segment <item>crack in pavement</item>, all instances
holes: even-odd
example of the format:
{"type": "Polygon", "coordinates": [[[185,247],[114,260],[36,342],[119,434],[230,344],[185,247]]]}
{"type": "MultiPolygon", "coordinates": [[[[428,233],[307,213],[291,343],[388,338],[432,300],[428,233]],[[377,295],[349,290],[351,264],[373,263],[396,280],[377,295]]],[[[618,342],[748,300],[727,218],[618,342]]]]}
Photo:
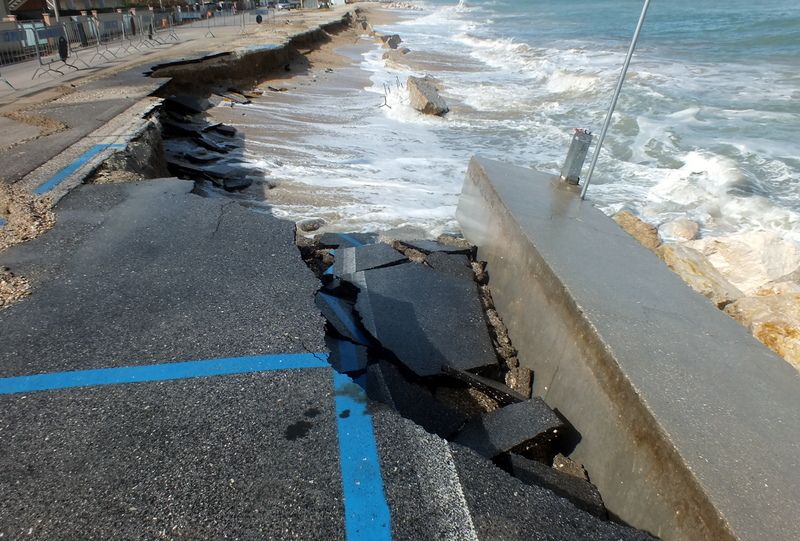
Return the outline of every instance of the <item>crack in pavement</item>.
{"type": "Polygon", "coordinates": [[[296,337],[291,337],[295,340],[301,345],[305,352],[311,354],[315,358],[321,361],[326,363],[330,363],[329,358],[323,353],[318,352],[320,351],[315,351],[309,348],[305,342],[301,339],[296,337]]]}
{"type": "Polygon", "coordinates": [[[216,235],[220,228],[226,211],[226,208],[232,205],[236,204],[236,202],[232,201],[231,202],[227,202],[221,205],[215,228],[213,232],[211,233],[210,237],[212,238],[216,235]]]}

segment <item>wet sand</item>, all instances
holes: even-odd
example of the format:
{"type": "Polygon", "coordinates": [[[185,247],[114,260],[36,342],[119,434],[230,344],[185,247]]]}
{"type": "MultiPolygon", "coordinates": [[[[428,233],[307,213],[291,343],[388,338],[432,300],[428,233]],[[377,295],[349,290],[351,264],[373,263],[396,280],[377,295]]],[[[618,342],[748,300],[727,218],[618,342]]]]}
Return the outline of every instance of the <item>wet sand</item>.
{"type": "MultiPolygon", "coordinates": [[[[245,137],[246,152],[251,156],[262,156],[263,172],[267,178],[236,194],[227,194],[240,200],[248,200],[251,206],[267,208],[274,205],[273,212],[279,216],[286,216],[289,208],[294,217],[321,218],[332,225],[347,212],[348,205],[357,202],[355,198],[339,187],[326,188],[307,184],[304,180],[288,173],[282,175],[280,166],[287,161],[301,161],[309,156],[309,150],[302,144],[305,138],[314,136],[315,127],[327,124],[336,125],[341,121],[328,113],[339,104],[366,93],[365,88],[371,85],[370,74],[359,67],[363,53],[381,47],[379,38],[371,35],[358,24],[352,28],[333,36],[331,41],[306,53],[303,58],[290,65],[288,71],[272,74],[253,89],[264,94],[245,107],[217,106],[208,112],[212,120],[235,126],[245,137]],[[320,105],[314,113],[302,114],[284,111],[314,99],[320,105]]],[[[364,14],[371,24],[381,24],[397,20],[397,13],[385,11],[376,6],[367,5],[364,14]]],[[[374,107],[380,106],[380,99],[376,97],[374,107]]]]}

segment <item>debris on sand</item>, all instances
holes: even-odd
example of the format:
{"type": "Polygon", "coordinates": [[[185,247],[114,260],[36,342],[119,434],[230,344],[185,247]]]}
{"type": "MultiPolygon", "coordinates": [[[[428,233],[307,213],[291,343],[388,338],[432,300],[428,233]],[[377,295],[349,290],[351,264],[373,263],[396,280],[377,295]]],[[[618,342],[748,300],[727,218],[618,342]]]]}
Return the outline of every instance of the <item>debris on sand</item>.
{"type": "Polygon", "coordinates": [[[0,217],[5,223],[0,228],[0,251],[12,246],[35,238],[52,228],[55,223],[55,215],[52,209],[52,201],[47,197],[38,197],[9,185],[0,180],[0,217]]]}

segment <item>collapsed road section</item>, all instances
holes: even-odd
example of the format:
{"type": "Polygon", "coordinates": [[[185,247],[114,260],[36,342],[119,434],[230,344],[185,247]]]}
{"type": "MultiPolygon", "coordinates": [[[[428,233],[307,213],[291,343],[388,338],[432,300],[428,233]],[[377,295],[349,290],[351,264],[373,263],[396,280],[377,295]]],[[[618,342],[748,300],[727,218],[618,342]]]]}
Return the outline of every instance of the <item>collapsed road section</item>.
{"type": "Polygon", "coordinates": [[[569,423],[539,398],[531,397],[531,374],[519,376],[528,369],[520,368],[502,322],[485,314],[494,310],[481,264],[474,260],[475,249],[456,237],[440,236],[441,242],[425,240],[381,242],[377,235],[357,233],[326,233],[311,241],[297,234],[302,256],[324,283],[316,295],[316,303],[326,321],[326,339],[333,368],[351,377],[372,400],[383,403],[433,434],[478,453],[492,467],[501,469],[523,483],[548,489],[600,520],[609,519],[599,491],[590,483],[586,470],[566,456],[580,437],[569,423]]]}
{"type": "MultiPolygon", "coordinates": [[[[313,301],[317,283],[295,255],[291,224],[264,213],[251,212],[230,199],[197,195],[209,181],[232,190],[247,180],[223,163],[239,149],[236,130],[203,120],[205,101],[168,97],[161,124],[169,134],[203,148],[158,164],[186,177],[104,185],[100,180],[116,166],[108,161],[91,183],[67,193],[57,206],[59,220],[54,229],[35,240],[2,253],[0,260],[30,277],[34,294],[0,313],[0,433],[0,538],[218,538],[317,539],[384,539],[650,539],[649,535],[612,521],[582,467],[566,457],[576,433],[567,420],[531,394],[531,375],[518,361],[485,291],[485,277],[470,246],[417,241],[390,246],[373,242],[368,235],[331,235],[320,240],[334,252],[334,263],[316,300],[331,326],[326,336],[313,301]]],[[[266,56],[277,62],[281,53],[270,47],[266,56]]],[[[185,85],[197,65],[183,71],[185,85]]],[[[303,39],[325,38],[314,31],[303,39]]]]}
{"type": "MultiPolygon", "coordinates": [[[[34,293],[0,313],[0,534],[6,539],[220,539],[475,539],[645,540],[649,535],[597,517],[604,513],[589,483],[530,459],[552,454],[564,423],[553,411],[506,388],[482,367],[484,378],[456,365],[457,378],[443,373],[423,378],[396,361],[361,324],[350,329],[366,343],[366,363],[351,371],[357,380],[367,373],[368,392],[394,407],[367,400],[359,388],[328,365],[322,321],[313,301],[319,283],[296,254],[293,224],[225,199],[197,196],[194,183],[174,178],[138,182],[83,185],[60,199],[56,227],[34,240],[3,251],[0,261],[31,277],[34,293]],[[426,407],[452,412],[436,427],[426,407]],[[516,479],[492,464],[505,457],[516,479]],[[412,411],[428,431],[396,413],[412,411]],[[564,494],[595,515],[585,512],[557,494],[564,494]],[[464,445],[441,438],[437,433],[454,435],[464,445]],[[501,436],[486,446],[483,433],[501,436]],[[525,417],[525,432],[518,432],[514,424],[525,417]]],[[[386,290],[364,270],[374,311],[375,328],[384,329],[386,290]]],[[[365,345],[338,337],[332,356],[333,365],[363,362],[348,353],[365,345]]],[[[452,336],[460,336],[462,319],[453,311],[452,336]]],[[[484,347],[468,365],[491,360],[484,347]]],[[[478,312],[472,330],[489,333],[478,312]]],[[[331,279],[346,288],[346,275],[331,279]]],[[[490,348],[494,345],[483,336],[476,339],[490,348]]],[[[325,290],[339,300],[339,288],[325,290]]],[[[561,457],[564,468],[579,469],[561,457]]]]}

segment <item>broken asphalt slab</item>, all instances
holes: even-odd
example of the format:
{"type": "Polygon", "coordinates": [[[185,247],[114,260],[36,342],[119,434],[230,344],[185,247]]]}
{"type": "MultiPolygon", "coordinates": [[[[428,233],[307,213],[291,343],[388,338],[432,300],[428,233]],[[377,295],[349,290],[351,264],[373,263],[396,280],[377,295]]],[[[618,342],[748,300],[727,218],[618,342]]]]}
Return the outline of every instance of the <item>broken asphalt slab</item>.
{"type": "Polygon", "coordinates": [[[472,253],[474,247],[460,247],[448,245],[436,241],[425,239],[420,240],[406,241],[400,241],[400,243],[409,247],[415,249],[424,253],[429,254],[438,252],[442,253],[461,254],[467,255],[472,253]]]}
{"type": "Polygon", "coordinates": [[[357,314],[355,314],[353,303],[324,291],[319,291],[315,297],[316,304],[322,314],[338,333],[350,341],[367,347],[371,342],[360,323],[357,314]]]}
{"type": "Polygon", "coordinates": [[[0,263],[32,281],[32,296],[0,312],[0,376],[137,363],[324,350],[323,322],[312,300],[319,283],[296,253],[293,224],[262,213],[255,213],[225,198],[205,198],[192,193],[194,182],[175,179],[162,179],[134,183],[107,185],[83,185],[69,194],[56,207],[58,218],[55,228],[36,240],[10,248],[0,255],[0,263]]]}
{"type": "Polygon", "coordinates": [[[209,109],[212,105],[208,99],[187,95],[172,95],[164,99],[164,105],[169,111],[173,111],[180,114],[189,115],[200,114],[209,109]]]}
{"type": "Polygon", "coordinates": [[[530,460],[518,455],[510,453],[504,463],[505,469],[515,477],[527,484],[540,486],[551,490],[570,501],[579,508],[603,519],[607,518],[607,513],[600,494],[596,487],[585,480],[563,472],[534,460],[530,460]]]}
{"type": "Polygon", "coordinates": [[[554,541],[613,541],[652,540],[651,536],[622,525],[601,520],[577,508],[569,502],[547,489],[522,483],[471,450],[445,441],[383,407],[373,406],[373,416],[387,500],[392,511],[392,533],[394,539],[410,540],[433,539],[528,541],[532,539],[544,539],[554,541]],[[415,441],[416,445],[408,445],[407,441],[415,441]]]}
{"type": "Polygon", "coordinates": [[[335,338],[327,334],[325,340],[327,348],[330,352],[329,361],[333,368],[342,373],[351,374],[361,372],[367,368],[368,360],[368,350],[365,346],[356,344],[348,340],[335,338]]]}
{"type": "Polygon", "coordinates": [[[502,405],[506,405],[525,401],[529,398],[514,390],[504,384],[489,378],[485,377],[462,370],[447,368],[445,374],[461,381],[472,387],[477,389],[502,405]]]}
{"type": "Polygon", "coordinates": [[[410,263],[355,273],[351,281],[359,290],[355,307],[365,328],[385,348],[392,352],[405,365],[420,376],[438,375],[445,366],[466,370],[497,364],[497,358],[490,338],[475,282],[457,279],[418,264],[410,263]]]}
{"type": "MultiPolygon", "coordinates": [[[[197,164],[174,158],[168,158],[167,163],[171,173],[199,180],[207,180],[227,190],[241,190],[252,184],[252,170],[244,166],[220,162],[213,163],[208,161],[197,164]]],[[[209,156],[205,152],[199,156],[209,156]]]]}
{"type": "Polygon", "coordinates": [[[564,426],[560,418],[539,398],[533,398],[486,413],[468,423],[452,441],[470,448],[486,458],[492,458],[539,437],[553,436],[557,430],[564,426]]]}
{"type": "Polygon", "coordinates": [[[386,404],[390,406],[404,417],[412,420],[426,430],[442,437],[447,438],[454,434],[468,419],[465,415],[447,406],[438,400],[424,387],[405,378],[398,368],[386,360],[380,360],[368,367],[366,385],[367,395],[372,399],[386,404]]]}
{"type": "Polygon", "coordinates": [[[358,272],[392,265],[408,261],[408,259],[401,253],[384,243],[376,243],[357,247],[350,247],[338,248],[335,255],[334,268],[334,274],[341,277],[358,272]]]}
{"type": "Polygon", "coordinates": [[[440,252],[435,252],[426,256],[425,260],[428,265],[435,270],[452,275],[457,278],[469,280],[474,280],[475,276],[470,263],[468,256],[461,254],[451,254],[440,252]]]}
{"type": "Polygon", "coordinates": [[[378,242],[378,235],[370,233],[324,233],[318,239],[319,245],[324,248],[334,248],[357,247],[375,243],[378,242]]]}

